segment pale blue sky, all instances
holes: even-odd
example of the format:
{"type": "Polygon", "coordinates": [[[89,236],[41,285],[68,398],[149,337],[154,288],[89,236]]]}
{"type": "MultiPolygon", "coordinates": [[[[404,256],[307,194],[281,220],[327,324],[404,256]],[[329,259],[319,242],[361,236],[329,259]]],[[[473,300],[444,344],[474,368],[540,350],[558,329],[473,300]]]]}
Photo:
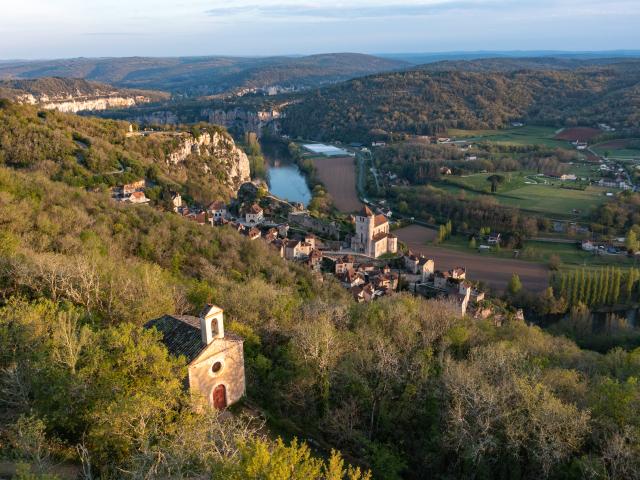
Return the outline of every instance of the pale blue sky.
{"type": "Polygon", "coordinates": [[[0,58],[55,58],[85,56],[122,56],[141,55],[164,56],[221,54],[241,55],[304,54],[326,52],[353,51],[371,53],[500,50],[587,50],[640,49],[640,0],[300,0],[2,0],[0,11],[0,58]]]}

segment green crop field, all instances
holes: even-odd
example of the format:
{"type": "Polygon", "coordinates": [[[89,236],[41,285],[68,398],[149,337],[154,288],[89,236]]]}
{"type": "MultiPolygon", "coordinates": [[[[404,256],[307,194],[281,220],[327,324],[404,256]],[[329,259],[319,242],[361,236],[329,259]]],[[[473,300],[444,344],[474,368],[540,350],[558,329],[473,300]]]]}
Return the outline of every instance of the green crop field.
{"type": "Polygon", "coordinates": [[[549,127],[525,126],[525,127],[496,130],[468,130],[452,129],[447,132],[449,136],[458,140],[474,141],[476,142],[485,141],[503,144],[522,145],[542,145],[570,149],[574,149],[568,142],[554,139],[557,132],[555,128],[549,127]]]}
{"type": "MultiPolygon", "coordinates": [[[[463,191],[469,197],[485,194],[494,198],[502,205],[516,207],[521,209],[543,214],[553,218],[573,218],[586,217],[592,209],[606,202],[606,189],[590,186],[583,190],[575,190],[567,188],[561,188],[561,181],[536,176],[533,172],[509,172],[501,174],[506,180],[500,185],[496,194],[490,194],[490,183],[486,179],[492,174],[479,174],[461,177],[457,176],[449,176],[439,182],[434,182],[434,186],[450,193],[457,194],[463,191]]],[[[571,181],[566,184],[571,185],[571,181]]]]}
{"type": "Polygon", "coordinates": [[[500,203],[539,213],[555,215],[571,215],[574,209],[580,211],[580,215],[584,216],[588,214],[591,209],[605,202],[607,198],[605,195],[606,189],[588,186],[585,190],[572,190],[549,185],[527,185],[521,188],[513,190],[507,194],[501,195],[498,199],[500,203]]]}
{"type": "MultiPolygon", "coordinates": [[[[581,250],[578,242],[569,243],[544,242],[531,240],[526,242],[523,248],[518,250],[517,256],[514,250],[503,248],[499,249],[493,248],[488,251],[479,252],[476,248],[470,248],[467,236],[455,235],[438,245],[441,247],[486,257],[511,258],[545,264],[549,262],[552,255],[557,255],[563,264],[574,267],[583,266],[602,266],[615,265],[623,268],[636,265],[637,261],[625,255],[597,255],[581,250]]],[[[483,244],[481,241],[477,241],[477,245],[483,244]]]]}

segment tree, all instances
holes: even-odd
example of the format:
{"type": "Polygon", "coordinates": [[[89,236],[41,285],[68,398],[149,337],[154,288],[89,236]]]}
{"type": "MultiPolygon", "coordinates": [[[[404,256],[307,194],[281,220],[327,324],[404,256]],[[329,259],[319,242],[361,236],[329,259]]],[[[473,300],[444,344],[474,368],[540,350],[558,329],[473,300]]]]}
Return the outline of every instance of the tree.
{"type": "Polygon", "coordinates": [[[634,253],[640,249],[640,241],[636,232],[633,228],[628,231],[625,240],[625,245],[628,250],[634,253]]]}
{"type": "Polygon", "coordinates": [[[469,248],[472,249],[476,249],[477,246],[475,237],[471,237],[470,241],[469,242],[469,248]]]}
{"type": "Polygon", "coordinates": [[[487,176],[487,181],[491,183],[491,191],[492,193],[496,193],[499,185],[503,183],[505,179],[502,175],[494,174],[488,177],[487,176]]]}
{"type": "Polygon", "coordinates": [[[556,254],[552,254],[549,258],[549,269],[553,271],[558,271],[560,268],[562,263],[560,257],[556,254]]]}
{"type": "Polygon", "coordinates": [[[519,293],[522,289],[522,284],[518,274],[514,273],[511,278],[508,284],[507,288],[508,292],[512,295],[515,295],[519,293]]]}

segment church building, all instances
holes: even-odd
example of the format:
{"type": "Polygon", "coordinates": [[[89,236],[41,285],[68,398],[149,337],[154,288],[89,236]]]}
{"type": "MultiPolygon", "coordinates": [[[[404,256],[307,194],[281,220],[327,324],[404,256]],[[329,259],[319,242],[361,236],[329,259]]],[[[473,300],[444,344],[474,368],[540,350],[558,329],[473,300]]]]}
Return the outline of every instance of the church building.
{"type": "Polygon", "coordinates": [[[387,253],[397,253],[397,238],[389,232],[389,223],[386,217],[380,214],[376,215],[365,205],[360,213],[355,218],[355,232],[351,242],[351,247],[354,252],[361,253],[376,258],[387,253]]]}
{"type": "Polygon", "coordinates": [[[188,363],[188,387],[193,394],[201,394],[215,409],[223,409],[239,400],[245,393],[245,376],[242,338],[224,331],[223,309],[209,304],[198,317],[179,315],[166,315],[145,324],[145,328],[156,328],[163,336],[163,342],[171,354],[185,357],[188,363]]]}

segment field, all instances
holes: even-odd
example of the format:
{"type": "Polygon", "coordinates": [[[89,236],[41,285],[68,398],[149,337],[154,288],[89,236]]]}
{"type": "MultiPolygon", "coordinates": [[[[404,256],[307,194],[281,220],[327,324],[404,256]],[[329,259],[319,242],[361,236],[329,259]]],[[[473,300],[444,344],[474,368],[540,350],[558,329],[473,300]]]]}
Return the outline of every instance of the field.
{"type": "Polygon", "coordinates": [[[452,129],[447,132],[449,136],[457,140],[476,141],[474,142],[486,141],[500,144],[523,145],[544,145],[549,147],[574,148],[565,141],[559,140],[555,138],[558,132],[555,128],[548,127],[528,126],[523,127],[497,130],[466,130],[452,129]]]}
{"type": "Polygon", "coordinates": [[[493,288],[501,290],[505,289],[513,273],[518,273],[525,289],[535,292],[543,291],[548,285],[548,271],[545,266],[537,263],[511,259],[491,257],[471,252],[467,253],[451,249],[436,247],[429,244],[434,239],[435,232],[431,229],[415,225],[410,226],[392,232],[414,252],[423,254],[434,259],[437,270],[446,270],[459,266],[465,267],[467,271],[467,277],[473,281],[482,281],[493,288]]]}
{"type": "MultiPolygon", "coordinates": [[[[581,249],[577,241],[569,243],[528,240],[518,254],[518,259],[533,262],[548,264],[552,255],[557,255],[565,266],[600,266],[613,265],[621,267],[629,266],[634,264],[634,260],[624,255],[594,255],[581,249]]],[[[515,254],[513,250],[503,248],[499,250],[494,249],[481,253],[474,249],[470,249],[467,235],[455,235],[445,241],[441,246],[448,249],[453,249],[470,254],[474,254],[485,257],[514,258],[515,254]]]]}
{"type": "Polygon", "coordinates": [[[312,159],[319,179],[325,186],[328,192],[333,198],[334,204],[339,211],[346,213],[357,211],[362,205],[358,197],[356,189],[356,184],[355,159],[351,157],[316,157],[312,159]]]}
{"type": "Polygon", "coordinates": [[[576,141],[583,142],[587,142],[599,135],[602,134],[602,131],[598,129],[587,127],[575,127],[564,129],[559,133],[555,136],[555,139],[560,140],[571,142],[576,141]]]}
{"type": "Polygon", "coordinates": [[[608,154],[610,158],[623,161],[633,161],[635,160],[640,161],[640,149],[633,149],[628,147],[631,142],[638,142],[640,139],[620,139],[601,143],[593,146],[592,149],[600,155],[608,154]]]}
{"type": "MultiPolygon", "coordinates": [[[[491,174],[479,174],[461,177],[455,176],[450,176],[434,185],[452,193],[463,191],[470,197],[480,194],[490,195],[503,205],[510,206],[554,217],[561,216],[574,216],[578,210],[580,216],[586,216],[592,208],[606,202],[605,189],[589,186],[584,190],[574,190],[560,187],[560,181],[536,176],[531,172],[510,172],[500,174],[505,177],[504,183],[499,186],[496,194],[491,195],[488,191],[490,185],[487,179],[491,174]]],[[[577,173],[581,174],[591,172],[582,166],[576,166],[577,173]]]]}

